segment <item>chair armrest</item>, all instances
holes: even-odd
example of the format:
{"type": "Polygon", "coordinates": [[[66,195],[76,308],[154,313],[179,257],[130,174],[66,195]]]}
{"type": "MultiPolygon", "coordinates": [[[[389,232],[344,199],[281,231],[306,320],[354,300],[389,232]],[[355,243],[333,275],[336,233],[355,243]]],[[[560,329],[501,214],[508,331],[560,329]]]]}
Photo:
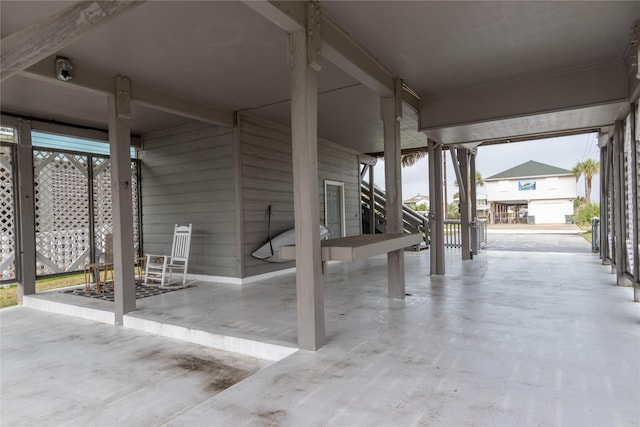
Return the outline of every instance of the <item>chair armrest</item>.
{"type": "Polygon", "coordinates": [[[163,262],[167,262],[170,258],[170,256],[166,255],[150,254],[146,254],[145,257],[148,263],[151,259],[162,258],[163,260],[163,262]]]}

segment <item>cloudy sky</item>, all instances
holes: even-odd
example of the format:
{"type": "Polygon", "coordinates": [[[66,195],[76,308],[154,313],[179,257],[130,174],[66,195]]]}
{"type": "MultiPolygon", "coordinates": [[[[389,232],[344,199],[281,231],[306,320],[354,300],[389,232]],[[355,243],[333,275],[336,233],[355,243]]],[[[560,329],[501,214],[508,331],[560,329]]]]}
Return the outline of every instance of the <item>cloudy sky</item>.
{"type": "MultiPolygon", "coordinates": [[[[479,148],[476,163],[476,169],[486,178],[531,160],[570,170],[580,161],[591,158],[599,162],[599,150],[597,144],[597,135],[594,133],[572,136],[489,146],[479,148]]],[[[419,194],[428,195],[428,158],[423,158],[414,165],[403,169],[403,200],[419,194]]],[[[447,165],[447,194],[451,203],[453,194],[458,191],[457,187],[453,184],[455,177],[449,153],[445,152],[447,165]]],[[[381,158],[375,167],[375,185],[384,188],[384,163],[381,158]]],[[[595,175],[593,180],[591,198],[596,203],[599,199],[599,175],[595,175]]],[[[585,196],[584,178],[577,181],[577,191],[579,196],[585,196]]],[[[483,193],[483,189],[479,187],[478,192],[483,193]]]]}

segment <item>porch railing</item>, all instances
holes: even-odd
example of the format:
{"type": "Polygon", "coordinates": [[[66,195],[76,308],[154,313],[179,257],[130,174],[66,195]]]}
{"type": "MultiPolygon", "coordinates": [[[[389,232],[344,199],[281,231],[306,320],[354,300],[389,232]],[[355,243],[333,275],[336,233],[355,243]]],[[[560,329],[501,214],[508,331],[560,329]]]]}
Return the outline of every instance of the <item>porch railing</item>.
{"type": "Polygon", "coordinates": [[[444,244],[445,248],[461,248],[462,244],[461,221],[459,220],[444,220],[444,244]]]}
{"type": "Polygon", "coordinates": [[[477,228],[478,244],[479,248],[483,248],[487,244],[488,240],[487,231],[487,220],[485,219],[478,219],[476,222],[477,228]]]}
{"type": "MultiPolygon", "coordinates": [[[[423,248],[428,248],[430,243],[430,232],[429,221],[426,211],[424,214],[403,206],[403,219],[404,231],[410,233],[422,233],[425,242],[415,250],[423,248]]],[[[445,248],[462,248],[461,220],[444,220],[444,240],[445,248]]],[[[384,233],[386,230],[386,202],[385,193],[374,187],[375,196],[374,209],[374,225],[376,232],[384,233]]],[[[362,183],[362,212],[363,230],[366,234],[371,229],[370,220],[371,201],[369,196],[370,192],[368,183],[362,183]]],[[[485,246],[487,242],[487,220],[476,220],[476,230],[478,238],[478,246],[481,248],[485,246]]]]}

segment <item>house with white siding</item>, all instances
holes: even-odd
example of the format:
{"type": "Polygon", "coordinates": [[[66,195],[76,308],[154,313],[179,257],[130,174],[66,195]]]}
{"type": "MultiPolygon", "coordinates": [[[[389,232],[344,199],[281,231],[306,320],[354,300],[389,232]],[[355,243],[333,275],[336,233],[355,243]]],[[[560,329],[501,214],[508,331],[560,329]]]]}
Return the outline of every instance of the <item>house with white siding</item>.
{"type": "Polygon", "coordinates": [[[523,223],[536,224],[569,223],[573,221],[574,208],[573,202],[577,196],[576,177],[572,172],[568,170],[534,161],[529,161],[484,179],[487,191],[487,201],[490,205],[490,219],[492,223],[523,223]]]}
{"type": "Polygon", "coordinates": [[[403,200],[403,204],[411,209],[415,209],[419,206],[424,206],[427,211],[429,207],[429,196],[427,195],[418,194],[410,198],[403,200]]]}

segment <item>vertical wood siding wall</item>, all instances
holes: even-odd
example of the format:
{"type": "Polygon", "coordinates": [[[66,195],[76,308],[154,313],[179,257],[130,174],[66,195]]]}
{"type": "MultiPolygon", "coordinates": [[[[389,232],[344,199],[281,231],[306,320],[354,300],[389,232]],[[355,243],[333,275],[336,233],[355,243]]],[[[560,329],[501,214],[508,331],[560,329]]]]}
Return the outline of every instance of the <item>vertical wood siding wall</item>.
{"type": "Polygon", "coordinates": [[[169,254],[171,247],[174,225],[192,223],[193,227],[189,266],[189,273],[196,274],[237,277],[239,272],[236,266],[235,245],[236,241],[233,166],[233,139],[231,131],[206,124],[195,123],[145,135],[144,149],[139,152],[141,162],[144,252],[155,254],[169,254]]]}
{"type": "MultiPolygon", "coordinates": [[[[258,119],[243,117],[235,149],[233,131],[199,123],[186,125],[145,135],[144,148],[139,154],[141,160],[144,252],[149,253],[169,253],[174,224],[194,223],[189,273],[216,276],[247,277],[292,267],[294,263],[270,263],[251,257],[251,253],[267,240],[268,205],[272,206],[270,237],[294,227],[292,160],[290,129],[258,119]],[[242,227],[237,227],[236,221],[242,221],[242,227]]],[[[319,140],[318,192],[320,200],[319,222],[324,223],[324,180],[344,182],[347,236],[361,233],[359,177],[359,161],[356,153],[326,141],[319,140]]]]}

